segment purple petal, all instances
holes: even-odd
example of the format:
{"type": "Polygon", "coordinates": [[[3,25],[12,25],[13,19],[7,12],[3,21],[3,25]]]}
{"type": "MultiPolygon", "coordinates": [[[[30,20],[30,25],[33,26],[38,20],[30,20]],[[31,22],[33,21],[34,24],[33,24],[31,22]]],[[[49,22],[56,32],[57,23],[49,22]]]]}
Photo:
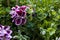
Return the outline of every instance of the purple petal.
{"type": "Polygon", "coordinates": [[[3,40],[1,37],[0,40],[3,40]]]}
{"type": "Polygon", "coordinates": [[[15,11],[15,7],[10,8],[15,11]]]}
{"type": "Polygon", "coordinates": [[[4,30],[9,30],[10,28],[10,26],[6,26],[5,25],[4,30]]]}
{"type": "Polygon", "coordinates": [[[6,38],[12,38],[12,36],[11,35],[7,35],[6,38]]]}
{"type": "Polygon", "coordinates": [[[7,33],[10,34],[13,32],[10,30],[8,30],[7,33]]]}
{"type": "Polygon", "coordinates": [[[22,9],[24,11],[25,10],[27,6],[21,6],[20,9],[22,9]]]}
{"type": "Polygon", "coordinates": [[[0,36],[0,38],[3,38],[3,36],[0,36]]]}
{"type": "Polygon", "coordinates": [[[26,12],[23,12],[21,16],[24,17],[26,16],[26,12]]]}
{"type": "Polygon", "coordinates": [[[20,8],[20,6],[16,5],[15,9],[16,8],[20,8]]]}
{"type": "Polygon", "coordinates": [[[13,37],[11,35],[12,31],[10,30],[10,26],[5,26],[1,25],[2,29],[1,27],[0,34],[0,40],[1,40],[2,37],[2,40],[7,40],[6,38],[6,37],[9,38],[8,40],[11,40],[10,39],[11,38],[13,37]]]}
{"type": "Polygon", "coordinates": [[[18,14],[15,12],[10,14],[12,15],[11,18],[13,18],[18,14]]]}
{"type": "Polygon", "coordinates": [[[4,29],[7,29],[9,27],[5,26],[4,29]]]}
{"type": "Polygon", "coordinates": [[[7,33],[6,30],[2,30],[2,33],[3,35],[7,33]]]}
{"type": "Polygon", "coordinates": [[[18,13],[17,14],[21,16],[23,11],[21,10],[16,12],[18,13]]]}
{"type": "Polygon", "coordinates": [[[10,40],[10,38],[5,38],[5,40],[10,40]]]}
{"type": "Polygon", "coordinates": [[[22,24],[21,22],[22,25],[26,23],[26,19],[22,19],[22,24]]]}
{"type": "Polygon", "coordinates": [[[5,37],[9,35],[7,34],[4,35],[5,37]]]}
{"type": "Polygon", "coordinates": [[[9,15],[10,13],[11,15],[15,13],[15,11],[10,11],[9,15]]]}
{"type": "Polygon", "coordinates": [[[15,22],[16,17],[15,16],[12,20],[12,22],[15,22]]]}
{"type": "Polygon", "coordinates": [[[16,25],[20,25],[22,21],[22,19],[18,18],[16,20],[15,18],[15,23],[16,25]]]}
{"type": "Polygon", "coordinates": [[[2,33],[0,33],[0,37],[3,37],[5,35],[2,33]]]}

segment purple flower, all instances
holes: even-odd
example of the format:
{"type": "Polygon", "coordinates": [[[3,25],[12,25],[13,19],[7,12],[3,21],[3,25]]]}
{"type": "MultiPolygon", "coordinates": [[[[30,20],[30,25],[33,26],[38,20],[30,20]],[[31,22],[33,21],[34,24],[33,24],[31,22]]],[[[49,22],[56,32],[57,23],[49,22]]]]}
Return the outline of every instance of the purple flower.
{"type": "Polygon", "coordinates": [[[26,23],[26,19],[24,18],[18,18],[15,20],[15,24],[18,25],[22,25],[26,23]]]}
{"type": "Polygon", "coordinates": [[[10,26],[6,26],[0,25],[0,40],[9,40],[13,37],[11,36],[12,30],[10,30],[10,26]]]}
{"type": "Polygon", "coordinates": [[[22,19],[20,18],[16,18],[15,20],[15,24],[18,25],[20,25],[22,23],[22,19]]]}
{"type": "Polygon", "coordinates": [[[17,16],[17,13],[16,12],[12,10],[11,12],[10,10],[11,18],[13,18],[17,16]]]}
{"type": "Polygon", "coordinates": [[[20,9],[23,9],[21,10],[26,11],[27,6],[23,5],[25,6],[21,6],[20,9]]]}
{"type": "Polygon", "coordinates": [[[26,13],[27,6],[20,6],[16,5],[15,8],[14,6],[10,12],[12,20],[13,18],[12,22],[13,22],[17,25],[22,25],[26,23],[26,17],[25,19],[27,12],[26,13]]]}

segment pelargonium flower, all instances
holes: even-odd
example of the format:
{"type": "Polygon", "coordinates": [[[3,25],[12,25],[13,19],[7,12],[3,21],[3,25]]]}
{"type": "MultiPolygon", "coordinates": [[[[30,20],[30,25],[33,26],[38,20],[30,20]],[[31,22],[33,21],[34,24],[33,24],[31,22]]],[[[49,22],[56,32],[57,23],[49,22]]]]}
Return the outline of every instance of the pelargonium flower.
{"type": "Polygon", "coordinates": [[[0,25],[0,40],[9,40],[13,37],[11,36],[12,30],[10,30],[10,26],[6,26],[0,25]]]}
{"type": "Polygon", "coordinates": [[[14,8],[13,6],[11,11],[10,12],[12,20],[13,18],[12,22],[13,22],[17,25],[22,25],[26,23],[26,17],[25,19],[27,12],[26,11],[28,7],[26,6],[20,6],[16,5],[14,8]]]}

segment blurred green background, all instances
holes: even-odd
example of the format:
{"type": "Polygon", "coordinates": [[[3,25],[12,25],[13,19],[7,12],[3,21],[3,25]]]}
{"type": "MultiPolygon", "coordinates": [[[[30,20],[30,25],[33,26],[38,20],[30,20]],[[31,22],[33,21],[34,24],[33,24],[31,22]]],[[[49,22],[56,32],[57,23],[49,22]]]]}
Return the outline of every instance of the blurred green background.
{"type": "Polygon", "coordinates": [[[13,37],[11,40],[56,40],[56,37],[60,37],[60,0],[0,0],[0,24],[4,25],[8,25],[12,27],[11,28],[13,31],[12,35],[13,37]],[[20,34],[18,34],[18,30],[17,26],[13,23],[12,22],[11,15],[9,13],[12,7],[16,6],[14,5],[19,5],[20,6],[25,5],[30,7],[30,9],[27,14],[27,18],[26,16],[27,20],[27,23],[24,25],[19,26],[20,30],[20,34]],[[30,10],[34,10],[33,14],[32,11],[30,10]],[[13,38],[15,37],[16,35],[16,38],[13,38]]]}

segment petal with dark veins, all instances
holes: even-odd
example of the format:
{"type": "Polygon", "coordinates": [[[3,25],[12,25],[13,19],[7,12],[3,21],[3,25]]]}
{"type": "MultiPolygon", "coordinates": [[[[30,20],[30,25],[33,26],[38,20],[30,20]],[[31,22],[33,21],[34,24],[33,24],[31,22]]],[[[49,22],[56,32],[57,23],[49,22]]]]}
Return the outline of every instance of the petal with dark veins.
{"type": "Polygon", "coordinates": [[[26,23],[26,19],[24,19],[26,18],[22,19],[22,24],[21,22],[22,25],[26,23]]]}
{"type": "Polygon", "coordinates": [[[18,25],[20,25],[22,23],[22,19],[18,18],[15,19],[15,24],[18,25]]]}

